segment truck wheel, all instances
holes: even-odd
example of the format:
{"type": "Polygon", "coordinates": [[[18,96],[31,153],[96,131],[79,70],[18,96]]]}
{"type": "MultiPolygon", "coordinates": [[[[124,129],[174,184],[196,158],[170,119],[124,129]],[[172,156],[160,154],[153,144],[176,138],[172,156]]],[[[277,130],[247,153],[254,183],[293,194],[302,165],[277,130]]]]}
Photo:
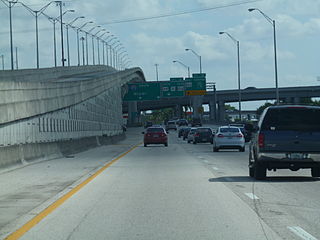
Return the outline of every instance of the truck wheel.
{"type": "Polygon", "coordinates": [[[194,139],[193,144],[197,144],[197,143],[194,139]]]}
{"type": "Polygon", "coordinates": [[[245,147],[242,147],[238,150],[241,152],[245,152],[245,147]]]}
{"type": "Polygon", "coordinates": [[[266,177],[266,171],[267,171],[266,167],[262,164],[259,164],[257,162],[254,168],[254,175],[255,179],[260,180],[264,180],[266,177]]]}
{"type": "Polygon", "coordinates": [[[311,173],[312,177],[320,177],[320,167],[315,167],[311,168],[311,173]]]}
{"type": "Polygon", "coordinates": [[[164,147],[168,147],[168,143],[163,144],[166,146],[164,147]]]}
{"type": "Polygon", "coordinates": [[[147,144],[144,144],[144,147],[147,147],[147,144]]]}
{"type": "Polygon", "coordinates": [[[218,152],[220,150],[216,147],[214,147],[213,150],[214,152],[218,152]]]}

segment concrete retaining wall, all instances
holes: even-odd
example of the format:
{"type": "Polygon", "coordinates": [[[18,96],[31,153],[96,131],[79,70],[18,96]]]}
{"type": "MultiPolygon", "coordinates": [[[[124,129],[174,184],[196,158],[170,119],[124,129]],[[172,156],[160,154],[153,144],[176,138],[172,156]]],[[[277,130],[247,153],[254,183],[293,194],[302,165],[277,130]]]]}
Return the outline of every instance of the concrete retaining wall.
{"type": "Polygon", "coordinates": [[[61,78],[67,76],[92,72],[107,71],[109,72],[116,71],[114,68],[108,66],[100,65],[96,65],[94,66],[82,66],[62,67],[50,68],[32,69],[12,70],[8,70],[0,71],[0,81],[14,81],[23,82],[30,81],[43,82],[47,82],[48,80],[52,80],[61,78]]]}
{"type": "Polygon", "coordinates": [[[17,145],[8,147],[0,147],[0,168],[16,165],[29,163],[33,161],[40,160],[48,160],[65,156],[84,151],[102,145],[106,145],[115,143],[121,140],[125,139],[125,134],[120,134],[122,135],[112,136],[92,137],[80,139],[65,141],[48,143],[30,144],[17,145]]]}
{"type": "MultiPolygon", "coordinates": [[[[54,81],[50,82],[40,81],[1,81],[5,78],[0,78],[0,124],[14,121],[54,111],[74,105],[97,95],[112,87],[116,86],[120,87],[130,81],[136,79],[140,79],[144,78],[142,70],[139,68],[129,69],[93,79],[80,80],[61,82],[54,81]]],[[[69,74],[79,71],[86,71],[80,68],[81,69],[73,72],[69,71],[69,74]]],[[[92,72],[94,68],[85,68],[86,70],[92,72]]],[[[14,71],[10,71],[14,75],[19,73],[14,71]]],[[[108,73],[109,68],[104,67],[108,73]]],[[[20,70],[24,72],[28,70],[20,70]]]]}

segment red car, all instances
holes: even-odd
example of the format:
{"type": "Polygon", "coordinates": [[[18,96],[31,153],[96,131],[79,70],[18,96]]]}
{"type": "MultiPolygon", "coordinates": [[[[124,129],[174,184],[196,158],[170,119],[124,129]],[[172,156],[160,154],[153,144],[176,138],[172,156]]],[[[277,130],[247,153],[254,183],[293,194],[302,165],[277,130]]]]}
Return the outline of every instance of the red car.
{"type": "Polygon", "coordinates": [[[144,136],[144,147],[147,147],[148,144],[164,144],[167,148],[168,144],[168,141],[167,134],[164,128],[160,127],[150,127],[148,128],[147,128],[146,132],[143,132],[144,136]]]}

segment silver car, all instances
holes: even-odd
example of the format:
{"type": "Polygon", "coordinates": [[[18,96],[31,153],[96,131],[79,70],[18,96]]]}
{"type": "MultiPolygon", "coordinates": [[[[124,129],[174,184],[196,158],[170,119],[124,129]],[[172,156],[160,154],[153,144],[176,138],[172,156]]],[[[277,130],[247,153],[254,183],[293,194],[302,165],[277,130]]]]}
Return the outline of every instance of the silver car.
{"type": "Polygon", "coordinates": [[[218,153],[219,149],[239,149],[239,151],[244,152],[245,150],[245,141],[244,136],[240,129],[241,128],[230,126],[221,126],[223,127],[219,127],[217,132],[214,137],[214,142],[213,151],[218,153]]]}
{"type": "Polygon", "coordinates": [[[191,128],[188,134],[187,138],[187,142],[190,143],[194,141],[194,135],[196,132],[197,128],[191,128]]]}

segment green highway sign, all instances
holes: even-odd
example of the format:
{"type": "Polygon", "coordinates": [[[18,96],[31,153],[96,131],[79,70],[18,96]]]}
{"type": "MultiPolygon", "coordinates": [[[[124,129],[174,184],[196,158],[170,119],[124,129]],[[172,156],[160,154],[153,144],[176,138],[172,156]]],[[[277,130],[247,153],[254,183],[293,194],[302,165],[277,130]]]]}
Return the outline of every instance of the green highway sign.
{"type": "Polygon", "coordinates": [[[191,78],[170,78],[170,81],[145,82],[143,83],[128,83],[128,93],[124,96],[124,101],[138,101],[153,100],[157,100],[161,98],[178,97],[188,96],[193,95],[204,95],[206,92],[206,73],[194,73],[191,78]]]}
{"type": "Polygon", "coordinates": [[[181,97],[185,95],[185,82],[181,81],[173,82],[175,81],[171,82],[162,82],[160,86],[161,87],[160,91],[161,93],[161,97],[181,97]]]}
{"type": "Polygon", "coordinates": [[[149,100],[153,100],[160,99],[160,82],[150,82],[148,83],[129,83],[128,86],[128,93],[124,96],[124,101],[130,101],[149,100]]]}

